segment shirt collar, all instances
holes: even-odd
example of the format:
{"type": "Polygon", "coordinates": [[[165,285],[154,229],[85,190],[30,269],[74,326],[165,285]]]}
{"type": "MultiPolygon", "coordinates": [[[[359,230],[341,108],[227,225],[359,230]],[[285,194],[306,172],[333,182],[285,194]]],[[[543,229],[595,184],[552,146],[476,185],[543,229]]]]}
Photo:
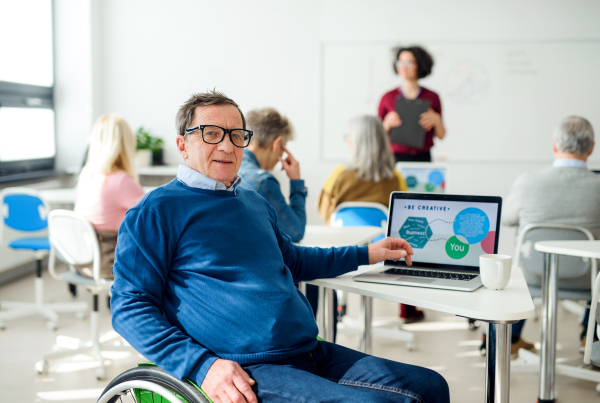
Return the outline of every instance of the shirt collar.
{"type": "Polygon", "coordinates": [[[178,169],[177,178],[180,182],[187,186],[206,190],[229,191],[233,192],[234,194],[242,179],[240,175],[236,175],[233,185],[228,188],[223,183],[216,181],[189,167],[180,164],[178,169]]]}
{"type": "Polygon", "coordinates": [[[570,168],[575,168],[588,169],[586,162],[582,160],[570,158],[559,158],[561,159],[556,159],[553,163],[553,167],[570,168]]]}
{"type": "Polygon", "coordinates": [[[252,152],[247,149],[244,149],[244,156],[250,159],[256,166],[260,167],[260,165],[257,158],[252,152]]]}

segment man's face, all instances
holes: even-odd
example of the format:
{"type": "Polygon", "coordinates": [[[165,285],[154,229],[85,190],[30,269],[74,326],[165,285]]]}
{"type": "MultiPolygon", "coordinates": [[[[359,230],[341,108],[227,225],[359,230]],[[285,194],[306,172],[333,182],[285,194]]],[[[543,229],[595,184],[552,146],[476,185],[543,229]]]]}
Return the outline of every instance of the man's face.
{"type": "MultiPolygon", "coordinates": [[[[232,185],[239,170],[243,156],[243,148],[236,147],[232,144],[228,133],[220,144],[208,144],[203,141],[201,131],[197,130],[189,135],[189,142],[184,141],[183,136],[178,136],[177,141],[178,149],[187,166],[214,180],[223,183],[228,187],[232,185]]],[[[219,105],[217,106],[197,106],[194,113],[194,120],[190,127],[195,127],[201,125],[215,125],[227,129],[240,129],[244,127],[240,113],[234,105],[219,105]]]]}

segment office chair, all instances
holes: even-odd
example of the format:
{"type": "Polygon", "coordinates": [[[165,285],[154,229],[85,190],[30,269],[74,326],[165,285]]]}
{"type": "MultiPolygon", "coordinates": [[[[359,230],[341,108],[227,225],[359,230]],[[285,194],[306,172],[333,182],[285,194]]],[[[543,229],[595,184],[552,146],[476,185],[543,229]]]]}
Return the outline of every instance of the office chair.
{"type": "Polygon", "coordinates": [[[600,275],[598,275],[595,280],[592,292],[592,301],[590,309],[584,354],[583,364],[594,366],[588,368],[582,367],[574,370],[578,378],[585,379],[595,382],[599,382],[595,390],[600,393],[600,373],[597,368],[600,368],[600,341],[594,341],[594,333],[599,334],[600,336],[600,327],[596,327],[596,322],[600,322],[600,310],[598,306],[600,294],[600,275]]]}
{"type": "MultiPolygon", "coordinates": [[[[533,298],[538,298],[542,297],[541,278],[544,267],[544,254],[535,251],[533,247],[536,242],[551,240],[594,240],[593,234],[588,230],[582,227],[570,225],[543,223],[533,223],[523,227],[517,239],[514,265],[521,267],[530,292],[533,298]]],[[[582,300],[586,302],[591,299],[591,289],[598,272],[596,259],[591,259],[566,256],[559,256],[558,273],[558,299],[570,301],[561,305],[568,310],[582,317],[586,308],[573,300],[582,300]]],[[[512,372],[539,372],[539,356],[531,352],[520,349],[519,354],[519,359],[512,364],[512,372]]],[[[569,368],[561,368],[561,364],[556,364],[556,373],[563,373],[567,375],[571,373],[569,368]]]]}
{"type": "MultiPolygon", "coordinates": [[[[330,226],[338,227],[349,226],[372,226],[381,227],[387,230],[388,209],[382,204],[371,202],[345,202],[338,205],[332,213],[330,217],[330,226]]],[[[416,350],[417,346],[413,333],[401,329],[402,323],[397,319],[384,322],[376,326],[372,326],[371,331],[372,334],[391,339],[407,342],[407,349],[410,351],[416,350]]],[[[357,321],[344,315],[341,320],[349,331],[357,331],[360,326],[357,321]]],[[[361,300],[361,309],[372,309],[372,304],[369,297],[363,296],[361,300]]],[[[345,293],[339,299],[342,303],[343,308],[345,305],[346,297],[345,293]]],[[[381,235],[373,239],[374,242],[384,239],[386,235],[381,235]]],[[[365,346],[365,352],[369,352],[369,346],[365,346]]],[[[372,317],[372,313],[367,313],[368,317],[372,317]]],[[[368,343],[366,340],[361,343],[368,343]]]]}
{"type": "Polygon", "coordinates": [[[58,326],[58,312],[75,312],[81,317],[85,316],[87,309],[87,304],[74,302],[68,303],[44,303],[44,298],[42,272],[42,260],[48,253],[50,246],[46,236],[47,220],[49,209],[47,204],[41,197],[36,190],[25,188],[5,188],[0,195],[0,204],[2,215],[0,222],[0,242],[13,249],[32,252],[36,260],[36,277],[34,281],[35,289],[35,302],[31,303],[26,302],[0,301],[0,329],[4,329],[6,325],[4,321],[23,317],[38,314],[48,319],[47,327],[52,330],[56,330],[58,326]]]}
{"type": "Polygon", "coordinates": [[[100,343],[98,297],[101,292],[109,289],[114,281],[100,278],[100,249],[95,230],[89,222],[81,215],[72,211],[64,210],[53,210],[48,217],[49,239],[50,243],[49,272],[53,278],[84,287],[92,293],[93,299],[93,310],[90,315],[92,340],[88,342],[79,342],[75,348],[63,348],[57,347],[55,351],[43,355],[43,359],[35,364],[38,373],[43,374],[49,372],[49,360],[82,354],[95,356],[100,362],[100,366],[96,370],[96,378],[104,379],[106,372],[102,351],[126,351],[135,352],[133,348],[126,344],[115,345],[113,339],[100,343]],[[73,266],[91,264],[93,268],[93,279],[79,274],[73,266]],[[55,263],[58,258],[69,266],[67,271],[58,274],[55,263]]]}

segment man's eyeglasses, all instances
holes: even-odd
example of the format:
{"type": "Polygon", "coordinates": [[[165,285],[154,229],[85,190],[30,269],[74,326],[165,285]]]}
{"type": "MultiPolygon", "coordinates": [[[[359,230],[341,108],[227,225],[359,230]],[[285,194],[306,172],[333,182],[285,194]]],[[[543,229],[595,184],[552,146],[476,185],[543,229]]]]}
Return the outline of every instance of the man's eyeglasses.
{"type": "Polygon", "coordinates": [[[189,134],[199,130],[201,131],[203,142],[210,144],[217,144],[223,141],[226,134],[229,134],[229,138],[233,145],[240,148],[244,148],[249,145],[253,132],[248,130],[240,129],[225,129],[221,127],[213,125],[201,125],[196,127],[185,129],[185,134],[189,134]]]}
{"type": "Polygon", "coordinates": [[[402,66],[403,65],[409,68],[416,66],[416,63],[411,61],[403,61],[397,60],[395,63],[396,67],[398,68],[402,66]]]}

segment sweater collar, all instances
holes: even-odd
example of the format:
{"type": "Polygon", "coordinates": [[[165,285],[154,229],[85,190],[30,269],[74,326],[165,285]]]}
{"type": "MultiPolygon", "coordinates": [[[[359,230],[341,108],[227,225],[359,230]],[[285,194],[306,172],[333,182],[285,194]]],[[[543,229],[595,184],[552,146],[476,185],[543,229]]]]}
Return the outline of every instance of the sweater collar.
{"type": "Polygon", "coordinates": [[[242,180],[240,175],[237,174],[233,184],[228,188],[222,183],[209,178],[201,173],[184,165],[180,164],[178,169],[177,178],[180,182],[187,186],[201,189],[219,191],[228,191],[235,193],[242,180]]]}

